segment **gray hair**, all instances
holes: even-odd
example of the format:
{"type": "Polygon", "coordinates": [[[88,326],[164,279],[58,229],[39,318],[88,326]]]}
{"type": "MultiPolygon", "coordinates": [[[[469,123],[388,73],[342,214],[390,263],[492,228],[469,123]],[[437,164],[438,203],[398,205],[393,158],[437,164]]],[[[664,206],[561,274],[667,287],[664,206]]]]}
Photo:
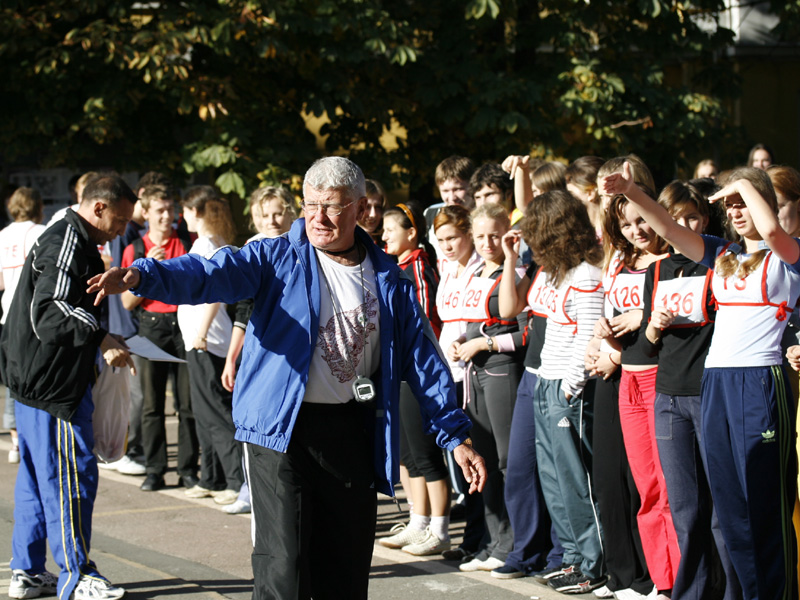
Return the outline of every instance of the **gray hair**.
{"type": "Polygon", "coordinates": [[[360,168],[348,158],[332,156],[319,159],[313,163],[305,175],[303,189],[307,186],[316,190],[340,189],[346,191],[354,200],[366,196],[365,178],[360,168]]]}

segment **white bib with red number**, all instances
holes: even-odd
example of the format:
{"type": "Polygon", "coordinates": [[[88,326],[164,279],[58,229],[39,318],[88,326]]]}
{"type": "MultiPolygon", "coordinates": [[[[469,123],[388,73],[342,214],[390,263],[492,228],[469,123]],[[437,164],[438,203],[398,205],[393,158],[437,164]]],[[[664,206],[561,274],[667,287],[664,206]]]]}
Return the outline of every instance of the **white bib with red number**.
{"type": "Polygon", "coordinates": [[[491,279],[473,275],[467,278],[446,278],[441,284],[445,286],[441,304],[438,308],[440,317],[443,322],[463,321],[482,322],[490,318],[488,304],[491,293],[495,286],[499,284],[500,279],[491,279]]]}
{"type": "Polygon", "coordinates": [[[534,314],[543,317],[550,319],[560,325],[570,324],[574,322],[565,311],[566,294],[563,293],[571,288],[565,288],[560,290],[549,285],[547,281],[548,277],[541,267],[537,271],[534,280],[529,289],[527,297],[528,305],[534,314]]]}
{"type": "Polygon", "coordinates": [[[621,273],[624,266],[620,261],[613,275],[605,281],[606,296],[612,306],[622,313],[632,310],[644,308],[643,295],[643,290],[646,272],[644,271],[637,273],[621,273]]]}
{"type": "Polygon", "coordinates": [[[706,300],[711,278],[713,274],[709,269],[707,275],[699,276],[682,277],[658,282],[659,270],[658,265],[656,268],[652,301],[652,308],[663,307],[676,315],[671,327],[687,327],[705,325],[710,322],[708,314],[706,300]]]}

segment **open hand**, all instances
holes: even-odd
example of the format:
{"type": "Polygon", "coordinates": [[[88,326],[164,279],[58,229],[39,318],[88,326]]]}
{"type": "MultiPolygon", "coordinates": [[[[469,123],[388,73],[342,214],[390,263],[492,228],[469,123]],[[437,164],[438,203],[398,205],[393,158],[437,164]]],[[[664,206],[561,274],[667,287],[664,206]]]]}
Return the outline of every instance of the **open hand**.
{"type": "Polygon", "coordinates": [[[529,165],[530,156],[510,155],[501,163],[501,168],[505,171],[510,174],[510,179],[515,179],[518,171],[522,173],[527,173],[529,165]]]}
{"type": "Polygon", "coordinates": [[[117,267],[113,267],[102,274],[96,275],[88,280],[89,287],[87,289],[87,293],[92,293],[97,292],[97,296],[94,302],[95,307],[99,304],[107,295],[120,294],[125,291],[138,286],[141,280],[140,271],[134,267],[124,269],[117,267]]]}
{"type": "Polygon", "coordinates": [[[624,162],[622,172],[613,173],[601,179],[598,186],[601,193],[608,196],[613,196],[619,194],[628,194],[635,185],[629,161],[624,162]]]}

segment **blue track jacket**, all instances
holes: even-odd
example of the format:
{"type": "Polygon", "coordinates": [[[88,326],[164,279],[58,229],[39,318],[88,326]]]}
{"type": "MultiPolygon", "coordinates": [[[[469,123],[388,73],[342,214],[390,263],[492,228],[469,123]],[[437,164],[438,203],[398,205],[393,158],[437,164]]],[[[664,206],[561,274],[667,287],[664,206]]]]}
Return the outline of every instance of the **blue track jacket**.
{"type": "MultiPolygon", "coordinates": [[[[233,397],[233,419],[237,429],[236,439],[286,453],[305,390],[309,368],[319,328],[320,286],[316,255],[306,236],[304,219],[296,220],[287,236],[248,243],[242,248],[224,247],[207,260],[193,253],[163,262],[142,258],[133,263],[143,277],[134,294],[172,304],[232,303],[245,298],[254,298],[254,310],[249,323],[233,397]]],[[[472,423],[456,403],[455,386],[429,324],[419,308],[413,284],[360,228],[356,228],[356,237],[367,249],[376,273],[380,314],[380,369],[372,375],[378,392],[374,410],[374,460],[377,491],[393,496],[393,486],[399,479],[399,430],[398,399],[401,379],[408,382],[419,401],[424,423],[428,423],[428,432],[437,432],[437,443],[450,452],[468,437],[472,423]]]]}

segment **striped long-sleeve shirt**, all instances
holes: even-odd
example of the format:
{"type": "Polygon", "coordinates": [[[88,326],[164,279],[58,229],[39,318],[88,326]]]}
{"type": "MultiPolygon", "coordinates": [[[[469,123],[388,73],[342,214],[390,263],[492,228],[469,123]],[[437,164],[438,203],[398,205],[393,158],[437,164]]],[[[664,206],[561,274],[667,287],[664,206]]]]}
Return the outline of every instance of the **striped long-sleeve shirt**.
{"type": "Polygon", "coordinates": [[[544,343],[541,354],[539,377],[552,380],[562,380],[561,388],[564,393],[573,396],[581,392],[589,376],[584,367],[584,356],[587,344],[591,340],[595,323],[602,313],[604,295],[601,283],[601,269],[584,262],[568,273],[566,278],[555,291],[555,297],[559,299],[557,309],[559,313],[567,316],[568,320],[549,314],[544,343]]]}
{"type": "Polygon", "coordinates": [[[410,279],[414,282],[418,300],[423,311],[429,320],[436,336],[439,337],[442,325],[436,307],[436,297],[439,279],[438,275],[432,265],[426,252],[421,248],[415,250],[398,265],[410,279]]]}

